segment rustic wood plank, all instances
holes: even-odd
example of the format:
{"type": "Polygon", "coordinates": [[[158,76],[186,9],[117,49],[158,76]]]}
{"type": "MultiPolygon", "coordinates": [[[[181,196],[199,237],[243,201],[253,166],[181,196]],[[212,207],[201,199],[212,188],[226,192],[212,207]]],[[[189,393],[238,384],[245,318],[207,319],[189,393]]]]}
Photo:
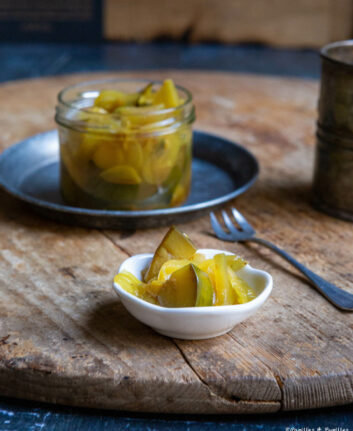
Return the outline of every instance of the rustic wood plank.
{"type": "Polygon", "coordinates": [[[232,43],[237,42],[256,42],[267,43],[279,46],[306,47],[318,47],[335,40],[348,39],[352,34],[352,13],[353,9],[351,0],[297,0],[295,3],[289,0],[252,0],[251,5],[245,0],[186,0],[176,2],[172,0],[151,0],[147,2],[143,0],[106,0],[104,11],[104,31],[106,38],[114,40],[151,40],[159,37],[190,40],[195,41],[216,41],[232,43]]]}
{"type": "MultiPolygon", "coordinates": [[[[0,333],[0,390],[3,395],[18,396],[44,401],[86,406],[116,408],[127,410],[165,412],[201,412],[205,409],[215,413],[236,411],[245,412],[257,411],[259,403],[235,402],[216,395],[198,377],[187,364],[172,341],[155,333],[131,317],[122,306],[111,289],[112,278],[118,266],[127,256],[116,247],[99,232],[61,226],[38,219],[31,215],[24,214],[4,195],[0,212],[0,289],[2,299],[0,307],[1,324],[0,333]]],[[[271,411],[278,409],[278,403],[261,403],[264,410],[271,411]]]]}
{"type": "MultiPolygon", "coordinates": [[[[194,341],[170,340],[155,333],[128,315],[110,289],[112,278],[119,264],[127,255],[154,250],[166,229],[139,231],[95,231],[57,225],[25,212],[18,203],[1,193],[0,225],[0,389],[3,394],[52,402],[139,411],[230,413],[275,411],[343,404],[353,401],[353,374],[353,315],[338,311],[319,295],[288,265],[268,251],[254,245],[226,244],[212,237],[208,217],[180,226],[194,238],[197,246],[230,250],[243,256],[254,266],[273,273],[275,284],[272,296],[259,313],[224,336],[212,340],[194,341]]],[[[238,141],[256,154],[261,163],[261,174],[256,186],[234,202],[262,235],[288,250],[318,273],[349,290],[353,291],[352,258],[353,229],[350,223],[334,219],[313,210],[310,204],[310,188],[312,171],[317,83],[309,81],[214,73],[164,71],[143,73],[148,77],[158,78],[170,76],[193,91],[197,110],[197,127],[238,141]]],[[[88,74],[4,84],[0,89],[0,127],[4,132],[0,139],[1,149],[27,136],[54,127],[52,117],[56,94],[65,85],[87,79],[88,74]]]]}

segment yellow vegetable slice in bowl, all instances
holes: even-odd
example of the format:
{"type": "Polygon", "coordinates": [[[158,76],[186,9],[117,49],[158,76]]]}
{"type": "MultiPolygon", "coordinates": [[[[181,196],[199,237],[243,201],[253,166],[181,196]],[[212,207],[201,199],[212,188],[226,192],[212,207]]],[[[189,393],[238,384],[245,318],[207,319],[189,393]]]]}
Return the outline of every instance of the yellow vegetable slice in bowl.
{"type": "Polygon", "coordinates": [[[164,307],[180,308],[181,307],[194,307],[196,302],[197,294],[197,280],[192,265],[190,264],[175,271],[167,281],[165,281],[159,293],[158,298],[159,304],[164,307]]]}
{"type": "Polygon", "coordinates": [[[249,288],[248,284],[234,273],[234,271],[230,270],[229,272],[231,287],[232,285],[233,293],[235,294],[236,302],[241,304],[247,302],[252,299],[255,295],[252,293],[251,295],[251,291],[249,288]]]}
{"type": "Polygon", "coordinates": [[[245,260],[238,256],[234,255],[226,255],[226,261],[227,265],[232,271],[236,272],[243,268],[247,263],[245,260]]]}
{"type": "Polygon", "coordinates": [[[151,263],[144,277],[145,282],[148,282],[154,278],[157,278],[159,271],[164,263],[171,259],[178,258],[189,259],[196,251],[195,247],[187,236],[181,232],[174,226],[172,226],[167,233],[158,247],[154,255],[151,263]]]}
{"type": "Polygon", "coordinates": [[[159,281],[165,281],[169,278],[171,274],[182,267],[190,264],[190,261],[186,259],[171,259],[164,263],[159,271],[158,278],[159,281]]]}
{"type": "Polygon", "coordinates": [[[154,296],[150,294],[150,293],[145,287],[144,283],[142,282],[136,277],[128,271],[122,271],[114,277],[114,282],[120,285],[123,289],[129,293],[150,303],[157,304],[157,302],[154,296]]]}
{"type": "Polygon", "coordinates": [[[144,290],[140,289],[143,283],[136,277],[131,273],[127,271],[122,271],[114,277],[114,281],[119,284],[128,292],[134,295],[139,297],[144,290]]]}
{"type": "Polygon", "coordinates": [[[192,264],[188,264],[173,272],[169,278],[165,281],[158,294],[158,301],[161,306],[177,308],[182,307],[191,307],[212,306],[214,294],[212,284],[207,274],[192,264]]]}
{"type": "Polygon", "coordinates": [[[191,265],[195,274],[197,281],[197,296],[195,306],[198,307],[208,306],[212,306],[214,302],[214,291],[211,280],[207,273],[203,271],[195,265],[191,265]]]}
{"type": "Polygon", "coordinates": [[[234,296],[233,290],[228,272],[227,265],[226,254],[218,254],[214,256],[214,272],[215,284],[216,298],[215,305],[229,305],[234,304],[233,294],[234,296]]]}

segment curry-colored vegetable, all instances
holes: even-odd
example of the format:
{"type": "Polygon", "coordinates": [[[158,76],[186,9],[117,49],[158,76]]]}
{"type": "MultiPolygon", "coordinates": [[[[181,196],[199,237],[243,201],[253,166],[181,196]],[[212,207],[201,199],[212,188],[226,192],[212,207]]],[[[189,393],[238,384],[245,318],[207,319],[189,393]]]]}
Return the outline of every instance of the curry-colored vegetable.
{"type": "Polygon", "coordinates": [[[189,259],[196,251],[196,249],[186,235],[181,232],[174,226],[172,226],[167,233],[158,247],[154,255],[151,263],[144,277],[144,281],[148,282],[155,278],[157,278],[163,264],[169,260],[174,259],[189,259]]]}
{"type": "Polygon", "coordinates": [[[214,291],[211,280],[207,273],[206,273],[196,266],[195,265],[191,265],[197,281],[197,294],[195,306],[212,306],[214,301],[214,291]]]}
{"type": "Polygon", "coordinates": [[[245,303],[255,298],[255,293],[249,285],[238,276],[238,271],[247,264],[244,260],[234,255],[217,254],[211,259],[206,259],[204,255],[196,252],[196,248],[186,236],[174,227],[168,231],[155,253],[150,266],[147,270],[143,281],[138,280],[135,276],[128,277],[127,273],[118,274],[115,278],[116,282],[127,291],[140,298],[158,305],[166,307],[194,307],[228,305],[245,303]]]}
{"type": "Polygon", "coordinates": [[[131,294],[151,303],[157,304],[156,299],[155,301],[154,295],[149,294],[149,293],[144,287],[144,286],[134,275],[127,271],[123,271],[115,276],[115,281],[120,284],[122,288],[131,294]]]}
{"type": "Polygon", "coordinates": [[[163,84],[154,97],[153,103],[157,105],[159,104],[163,104],[166,108],[172,108],[177,106],[180,104],[178,95],[176,89],[172,80],[168,79],[163,82],[163,84]]]}
{"type": "Polygon", "coordinates": [[[140,184],[142,180],[140,176],[132,166],[126,165],[118,165],[120,166],[115,166],[102,172],[101,172],[100,176],[106,181],[111,183],[120,184],[140,184]]]}
{"type": "Polygon", "coordinates": [[[158,293],[158,301],[161,306],[170,307],[182,307],[205,306],[211,306],[213,302],[213,297],[214,293],[212,285],[208,275],[192,264],[190,263],[183,266],[179,269],[173,272],[170,276],[164,283],[158,293]]]}
{"type": "Polygon", "coordinates": [[[233,290],[228,272],[227,263],[225,254],[218,254],[213,257],[214,265],[214,274],[215,284],[216,298],[215,305],[229,305],[234,303],[233,294],[233,290]]]}
{"type": "Polygon", "coordinates": [[[172,273],[170,277],[163,283],[158,295],[158,301],[162,307],[191,307],[195,306],[197,294],[197,281],[192,264],[184,266],[172,273]]]}

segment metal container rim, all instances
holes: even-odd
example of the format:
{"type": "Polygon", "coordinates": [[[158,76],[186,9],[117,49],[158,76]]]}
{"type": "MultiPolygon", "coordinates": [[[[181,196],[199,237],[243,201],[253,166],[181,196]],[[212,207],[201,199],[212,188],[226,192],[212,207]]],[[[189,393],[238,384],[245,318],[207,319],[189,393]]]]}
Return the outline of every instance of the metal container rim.
{"type": "Polygon", "coordinates": [[[343,40],[334,42],[326,45],[321,48],[320,53],[321,58],[328,61],[333,63],[342,67],[343,66],[353,70],[353,62],[348,62],[340,60],[334,57],[329,53],[333,50],[337,48],[347,47],[351,47],[353,51],[353,39],[349,39],[347,40],[343,40]]]}

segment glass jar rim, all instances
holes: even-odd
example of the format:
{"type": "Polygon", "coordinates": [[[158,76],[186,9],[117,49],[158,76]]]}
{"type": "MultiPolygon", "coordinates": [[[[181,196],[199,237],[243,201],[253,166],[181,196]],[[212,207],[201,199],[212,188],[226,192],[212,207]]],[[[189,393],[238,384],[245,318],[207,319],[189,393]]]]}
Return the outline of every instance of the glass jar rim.
{"type": "MultiPolygon", "coordinates": [[[[64,100],[64,96],[70,91],[93,85],[116,83],[130,83],[153,84],[162,85],[164,81],[156,80],[123,78],[110,78],[106,79],[100,79],[88,81],[85,81],[66,87],[58,93],[57,99],[59,103],[70,109],[74,109],[81,110],[72,104],[75,101],[68,102],[64,100]]],[[[94,115],[110,116],[119,117],[132,115],[137,116],[155,116],[173,114],[173,113],[181,110],[190,104],[193,101],[191,92],[185,88],[179,85],[174,85],[177,89],[186,95],[186,98],[183,103],[175,107],[149,110],[141,108],[137,109],[131,109],[132,112],[125,111],[125,112],[117,114],[108,113],[101,113],[95,112],[94,115]]],[[[87,89],[87,93],[91,90],[87,89]]]]}
{"type": "MultiPolygon", "coordinates": [[[[340,48],[343,50],[349,47],[353,53],[353,39],[348,39],[334,42],[326,45],[321,48],[320,52],[320,56],[324,59],[329,61],[337,65],[353,69],[353,61],[347,61],[336,56],[335,54],[340,48]]],[[[353,54],[352,57],[353,60],[353,54]]]]}

